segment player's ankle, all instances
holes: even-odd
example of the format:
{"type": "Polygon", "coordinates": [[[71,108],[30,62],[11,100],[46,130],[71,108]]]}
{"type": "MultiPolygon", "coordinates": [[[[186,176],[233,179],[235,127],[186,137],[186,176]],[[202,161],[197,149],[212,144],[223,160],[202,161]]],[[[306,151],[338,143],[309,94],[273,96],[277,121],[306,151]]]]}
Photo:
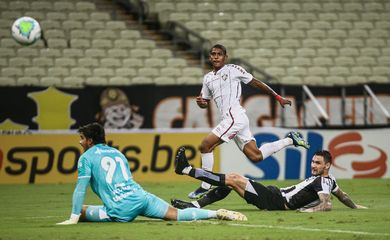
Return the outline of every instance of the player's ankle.
{"type": "Polygon", "coordinates": [[[187,166],[189,167],[185,167],[182,171],[183,174],[185,175],[189,175],[190,172],[192,168],[191,166],[187,166]]]}

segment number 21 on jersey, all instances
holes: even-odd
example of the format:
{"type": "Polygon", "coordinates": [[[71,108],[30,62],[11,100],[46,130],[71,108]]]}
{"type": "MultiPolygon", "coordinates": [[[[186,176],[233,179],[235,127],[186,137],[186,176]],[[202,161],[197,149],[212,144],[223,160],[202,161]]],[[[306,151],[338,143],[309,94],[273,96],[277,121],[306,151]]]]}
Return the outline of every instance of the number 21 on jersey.
{"type": "Polygon", "coordinates": [[[126,170],[126,166],[124,162],[120,157],[115,157],[115,158],[104,156],[101,161],[101,166],[103,169],[103,170],[107,172],[106,178],[106,182],[111,185],[113,177],[115,173],[115,171],[117,167],[117,163],[119,163],[119,164],[123,178],[124,178],[126,182],[129,178],[129,176],[126,170]]]}

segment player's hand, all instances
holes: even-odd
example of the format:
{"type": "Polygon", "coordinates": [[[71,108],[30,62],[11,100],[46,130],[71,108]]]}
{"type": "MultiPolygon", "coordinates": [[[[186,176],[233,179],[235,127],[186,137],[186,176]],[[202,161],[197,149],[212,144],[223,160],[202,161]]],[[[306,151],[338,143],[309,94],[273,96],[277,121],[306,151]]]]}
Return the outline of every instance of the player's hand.
{"type": "Polygon", "coordinates": [[[55,224],[58,225],[73,225],[78,223],[79,222],[71,219],[69,219],[62,222],[58,223],[55,224]]]}
{"type": "Polygon", "coordinates": [[[359,209],[368,209],[368,207],[356,204],[355,204],[358,210],[359,209]]]}
{"type": "Polygon", "coordinates": [[[80,216],[80,215],[75,214],[71,214],[70,218],[69,219],[62,222],[55,224],[58,225],[73,225],[78,223],[80,216]]]}
{"type": "Polygon", "coordinates": [[[290,105],[290,107],[292,103],[291,100],[289,100],[283,97],[278,98],[277,100],[284,109],[284,105],[290,105]]]}
{"type": "Polygon", "coordinates": [[[209,100],[207,99],[202,98],[201,96],[197,96],[196,101],[197,105],[201,108],[207,108],[208,106],[209,100]]]}

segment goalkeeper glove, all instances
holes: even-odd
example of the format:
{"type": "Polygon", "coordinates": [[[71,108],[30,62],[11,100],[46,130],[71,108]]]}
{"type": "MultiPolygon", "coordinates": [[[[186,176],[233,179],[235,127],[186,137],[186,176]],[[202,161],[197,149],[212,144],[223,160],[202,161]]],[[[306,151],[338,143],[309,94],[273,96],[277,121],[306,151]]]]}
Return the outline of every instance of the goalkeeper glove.
{"type": "Polygon", "coordinates": [[[78,215],[72,213],[69,219],[62,222],[55,224],[58,225],[70,225],[77,224],[80,216],[80,214],[78,215]]]}

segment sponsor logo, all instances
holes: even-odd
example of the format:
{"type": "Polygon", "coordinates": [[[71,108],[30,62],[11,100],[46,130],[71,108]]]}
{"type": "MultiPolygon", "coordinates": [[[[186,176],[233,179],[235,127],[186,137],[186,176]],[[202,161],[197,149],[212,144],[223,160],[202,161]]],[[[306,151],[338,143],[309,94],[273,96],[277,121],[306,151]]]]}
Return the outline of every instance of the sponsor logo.
{"type": "MultiPolygon", "coordinates": [[[[388,155],[385,150],[374,144],[369,144],[367,139],[365,140],[360,132],[346,132],[334,135],[328,134],[323,134],[313,131],[308,131],[305,137],[311,145],[310,149],[304,151],[293,147],[289,147],[285,149],[284,170],[279,169],[283,166],[276,157],[272,155],[262,162],[251,163],[261,170],[265,174],[261,177],[246,175],[248,177],[254,179],[277,179],[281,177],[283,179],[294,179],[307,178],[311,176],[311,161],[315,152],[321,149],[327,149],[333,154],[333,163],[332,167],[339,172],[345,172],[345,176],[351,175],[352,178],[381,178],[387,173],[387,163],[388,155]],[[285,176],[279,176],[281,172],[284,172],[285,176]]],[[[279,136],[272,133],[260,133],[255,135],[256,143],[260,146],[265,143],[279,140],[279,136]]]]}
{"type": "Polygon", "coordinates": [[[97,154],[101,155],[103,153],[115,153],[119,151],[115,149],[100,149],[98,148],[95,152],[95,154],[97,154]]]}
{"type": "Polygon", "coordinates": [[[40,147],[15,147],[10,149],[7,154],[8,165],[4,169],[6,175],[13,176],[18,176],[27,173],[28,175],[28,183],[34,183],[37,176],[48,174],[53,168],[61,174],[67,175],[74,173],[77,169],[77,161],[80,155],[79,149],[72,146],[68,146],[63,148],[57,152],[52,148],[48,146],[42,146],[40,147]],[[57,154],[57,158],[55,158],[55,154],[57,154]],[[29,155],[28,158],[25,156],[29,155]]]}
{"type": "MultiPolygon", "coordinates": [[[[7,141],[6,136],[2,136],[2,142],[9,143],[0,149],[0,183],[43,183],[74,182],[77,174],[77,168],[82,166],[86,162],[78,161],[83,152],[78,145],[73,136],[63,135],[33,135],[26,139],[21,135],[16,145],[10,141],[7,141]],[[42,139],[53,139],[49,141],[42,141],[42,139]]],[[[186,155],[191,164],[195,166],[200,166],[201,164],[198,148],[198,144],[205,135],[196,133],[184,136],[181,134],[130,134],[124,137],[123,134],[110,134],[110,139],[115,139],[107,143],[118,150],[106,151],[102,149],[96,153],[119,151],[127,158],[130,170],[137,180],[141,181],[153,179],[166,180],[176,180],[177,176],[172,169],[174,168],[174,160],[178,150],[182,146],[186,148],[186,155]]]]}
{"type": "Polygon", "coordinates": [[[386,173],[387,167],[386,162],[388,157],[385,151],[380,148],[370,144],[365,144],[362,138],[362,135],[358,132],[349,132],[347,133],[341,134],[332,139],[329,144],[329,150],[333,155],[333,167],[337,168],[344,171],[348,171],[346,167],[341,166],[340,162],[341,162],[344,156],[351,156],[352,160],[351,166],[354,172],[353,178],[377,178],[381,177],[386,173]],[[372,158],[370,159],[366,159],[362,156],[366,151],[370,151],[372,158]]]}

